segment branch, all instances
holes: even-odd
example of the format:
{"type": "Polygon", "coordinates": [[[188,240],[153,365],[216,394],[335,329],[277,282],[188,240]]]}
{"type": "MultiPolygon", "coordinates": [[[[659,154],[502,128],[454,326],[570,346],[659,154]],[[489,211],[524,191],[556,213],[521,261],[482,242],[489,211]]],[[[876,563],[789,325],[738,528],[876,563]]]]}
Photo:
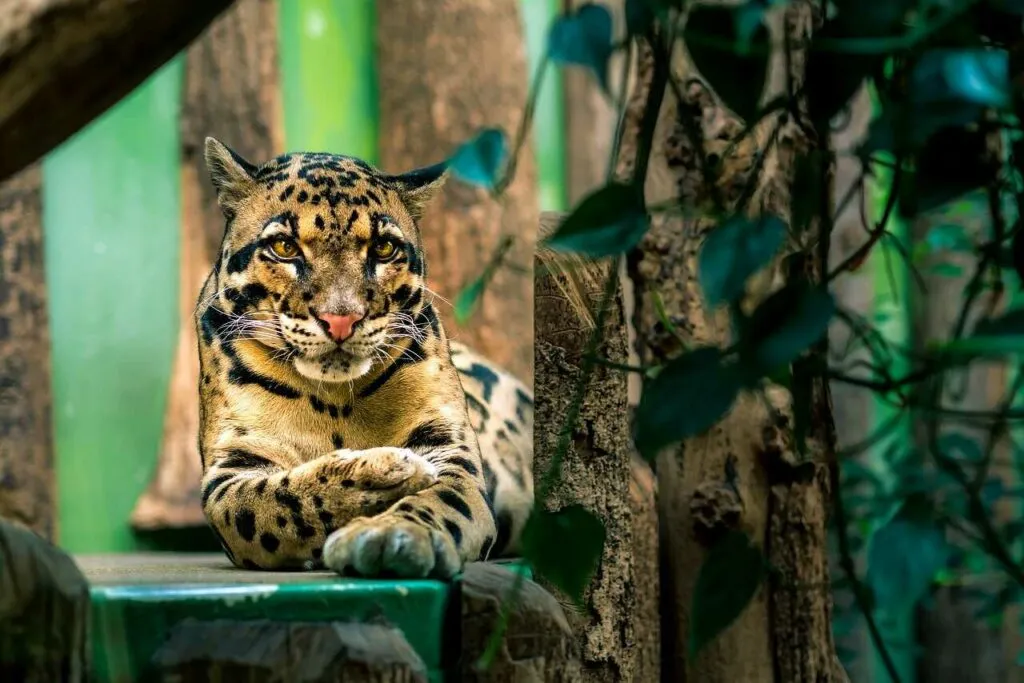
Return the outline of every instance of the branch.
{"type": "Polygon", "coordinates": [[[17,2],[8,0],[0,11],[0,150],[0,181],[4,180],[53,149],[120,100],[200,34],[233,0],[44,0],[17,2]]]}

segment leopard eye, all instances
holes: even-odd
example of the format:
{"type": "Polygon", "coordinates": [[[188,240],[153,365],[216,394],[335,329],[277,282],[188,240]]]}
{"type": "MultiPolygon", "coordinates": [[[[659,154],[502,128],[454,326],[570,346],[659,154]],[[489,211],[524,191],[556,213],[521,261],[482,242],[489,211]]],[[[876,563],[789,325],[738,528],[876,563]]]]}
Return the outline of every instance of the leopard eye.
{"type": "Polygon", "coordinates": [[[375,257],[380,260],[385,261],[389,260],[397,254],[397,247],[394,241],[389,239],[375,244],[373,250],[375,257]]]}
{"type": "Polygon", "coordinates": [[[286,259],[291,259],[295,257],[299,254],[299,250],[296,244],[291,240],[284,238],[277,238],[270,245],[270,249],[273,254],[279,258],[286,259]]]}

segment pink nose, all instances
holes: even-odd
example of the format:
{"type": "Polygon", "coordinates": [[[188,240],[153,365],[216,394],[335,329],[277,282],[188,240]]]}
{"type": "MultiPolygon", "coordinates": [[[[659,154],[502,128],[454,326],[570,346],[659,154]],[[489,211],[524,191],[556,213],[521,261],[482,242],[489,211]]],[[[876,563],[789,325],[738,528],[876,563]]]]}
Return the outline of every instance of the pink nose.
{"type": "Polygon", "coordinates": [[[324,324],[329,335],[337,342],[342,342],[351,336],[353,327],[363,316],[359,314],[336,315],[334,314],[321,314],[317,316],[324,324]]]}

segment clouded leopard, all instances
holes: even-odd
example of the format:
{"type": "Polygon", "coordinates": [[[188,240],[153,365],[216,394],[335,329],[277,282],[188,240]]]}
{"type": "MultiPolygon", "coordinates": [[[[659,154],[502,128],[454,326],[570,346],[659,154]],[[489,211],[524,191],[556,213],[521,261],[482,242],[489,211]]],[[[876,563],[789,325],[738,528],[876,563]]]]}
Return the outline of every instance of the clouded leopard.
{"type": "Polygon", "coordinates": [[[449,342],[425,282],[427,268],[417,224],[429,201],[442,187],[448,175],[443,164],[392,176],[354,158],[330,154],[287,154],[256,166],[213,138],[206,139],[206,161],[226,223],[221,252],[202,290],[196,312],[200,360],[200,448],[203,460],[202,507],[230,560],[237,566],[271,570],[325,568],[364,576],[451,577],[468,561],[512,553],[532,504],[533,398],[522,382],[462,345],[449,342]]]}

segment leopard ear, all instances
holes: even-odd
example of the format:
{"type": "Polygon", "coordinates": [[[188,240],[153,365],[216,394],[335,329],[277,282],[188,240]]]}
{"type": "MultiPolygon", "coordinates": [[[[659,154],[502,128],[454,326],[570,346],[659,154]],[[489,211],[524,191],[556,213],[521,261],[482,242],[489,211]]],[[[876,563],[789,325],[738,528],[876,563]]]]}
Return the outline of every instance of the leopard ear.
{"type": "Polygon", "coordinates": [[[226,217],[230,219],[234,216],[240,204],[255,192],[257,185],[255,179],[257,167],[213,137],[206,137],[205,142],[205,159],[212,183],[217,193],[218,202],[226,217]]]}
{"type": "Polygon", "coordinates": [[[397,176],[393,176],[392,180],[397,184],[403,201],[414,220],[419,220],[425,212],[427,205],[443,188],[449,176],[447,161],[411,171],[397,176]]]}

